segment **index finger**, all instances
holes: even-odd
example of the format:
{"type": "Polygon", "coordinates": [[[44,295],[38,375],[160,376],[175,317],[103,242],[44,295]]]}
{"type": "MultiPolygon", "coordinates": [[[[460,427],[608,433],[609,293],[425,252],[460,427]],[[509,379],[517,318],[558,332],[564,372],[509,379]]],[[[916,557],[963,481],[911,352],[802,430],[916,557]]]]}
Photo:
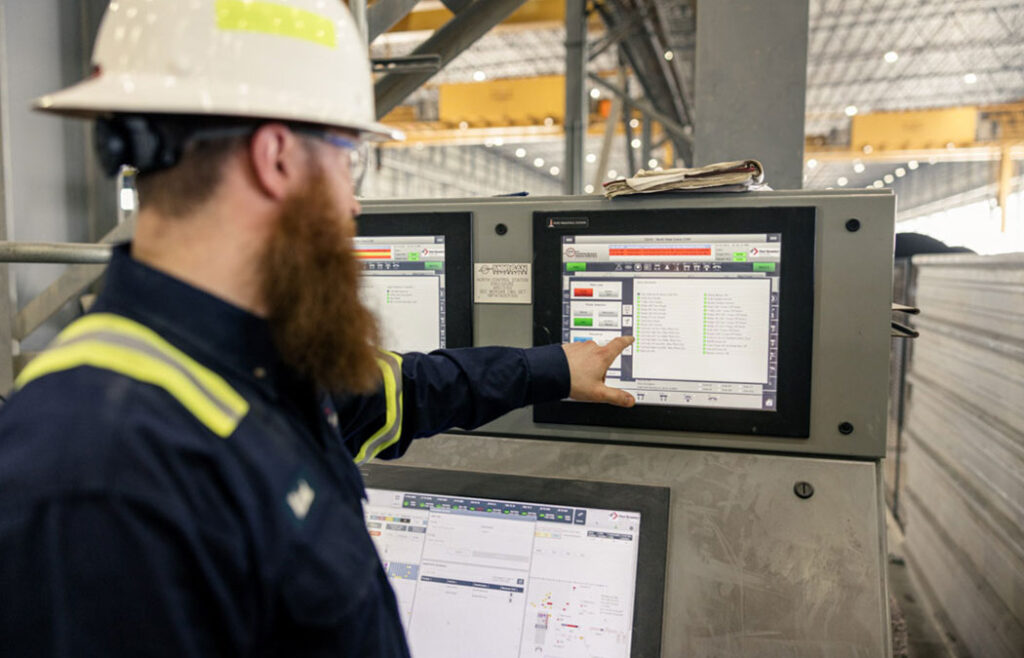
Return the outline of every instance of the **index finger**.
{"type": "Polygon", "coordinates": [[[607,361],[610,363],[621,354],[622,351],[633,343],[634,339],[632,336],[619,336],[609,341],[604,348],[610,352],[610,356],[607,361]]]}

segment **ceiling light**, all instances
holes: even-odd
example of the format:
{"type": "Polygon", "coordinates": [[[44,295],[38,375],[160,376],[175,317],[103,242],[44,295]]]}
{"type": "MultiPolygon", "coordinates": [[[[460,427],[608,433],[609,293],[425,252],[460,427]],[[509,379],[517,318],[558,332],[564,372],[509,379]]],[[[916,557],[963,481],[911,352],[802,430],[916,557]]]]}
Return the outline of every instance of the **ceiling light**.
{"type": "Polygon", "coordinates": [[[666,50],[664,54],[664,58],[668,61],[672,61],[674,57],[674,52],[670,50],[666,50]]]}
{"type": "Polygon", "coordinates": [[[659,172],[663,171],[663,167],[659,166],[658,166],[656,167],[655,167],[654,171],[659,172]]]}
{"type": "Polygon", "coordinates": [[[635,118],[634,118],[629,121],[629,126],[634,129],[638,128],[640,124],[639,120],[635,118]]]}
{"type": "Polygon", "coordinates": [[[653,158],[648,161],[648,166],[649,168],[653,168],[657,166],[658,164],[658,160],[654,158],[653,158]]]}
{"type": "Polygon", "coordinates": [[[608,179],[615,179],[619,176],[618,175],[617,171],[612,169],[613,170],[608,170],[607,175],[608,179]]]}
{"type": "Polygon", "coordinates": [[[847,105],[844,110],[847,117],[852,117],[858,113],[858,108],[854,105],[847,105]]]}
{"type": "Polygon", "coordinates": [[[869,154],[873,152],[873,146],[869,144],[865,144],[862,148],[862,152],[866,154],[869,154]]]}
{"type": "Polygon", "coordinates": [[[863,173],[865,170],[865,165],[858,161],[853,163],[853,169],[855,173],[863,173]]]}
{"type": "Polygon", "coordinates": [[[584,188],[585,193],[590,194],[594,192],[594,186],[591,184],[587,184],[584,188]]]}
{"type": "Polygon", "coordinates": [[[975,84],[978,80],[978,76],[974,73],[968,73],[964,75],[963,79],[966,84],[975,84]]]}
{"type": "Polygon", "coordinates": [[[912,161],[909,161],[907,166],[910,170],[914,170],[918,169],[919,165],[918,161],[914,160],[910,160],[912,161]]]}
{"type": "Polygon", "coordinates": [[[552,176],[558,176],[560,172],[560,168],[557,166],[552,166],[549,171],[552,176]]]}
{"type": "Polygon", "coordinates": [[[463,121],[459,123],[459,128],[460,130],[464,130],[468,129],[469,125],[467,121],[463,121]]]}
{"type": "Polygon", "coordinates": [[[596,162],[597,157],[596,154],[592,153],[588,153],[586,156],[586,162],[588,163],[592,163],[596,162]]]}
{"type": "Polygon", "coordinates": [[[895,169],[894,174],[895,172],[896,177],[900,178],[905,176],[907,172],[905,171],[907,170],[902,167],[898,167],[900,168],[895,169]]]}
{"type": "Polygon", "coordinates": [[[847,185],[849,181],[846,177],[839,177],[837,180],[837,184],[841,187],[847,185]]]}
{"type": "Polygon", "coordinates": [[[537,157],[533,162],[534,166],[539,168],[544,166],[544,159],[537,157]]]}
{"type": "Polygon", "coordinates": [[[899,59],[899,55],[894,51],[889,51],[885,53],[884,58],[885,62],[890,63],[890,64],[894,63],[899,59]]]}
{"type": "Polygon", "coordinates": [[[813,169],[817,167],[818,163],[817,159],[812,158],[808,160],[806,164],[808,169],[813,169]]]}
{"type": "Polygon", "coordinates": [[[894,182],[894,178],[892,174],[887,174],[882,177],[886,185],[887,184],[891,184],[894,182]]]}
{"type": "Polygon", "coordinates": [[[879,188],[883,187],[883,181],[881,180],[875,180],[872,185],[875,188],[879,188]]]}
{"type": "Polygon", "coordinates": [[[481,70],[478,70],[473,73],[473,79],[478,82],[484,81],[487,77],[485,72],[481,70]]]}
{"type": "Polygon", "coordinates": [[[525,149],[523,148],[517,148],[515,152],[516,157],[521,158],[525,157],[527,153],[525,149]]]}
{"type": "Polygon", "coordinates": [[[634,149],[640,149],[642,145],[642,141],[638,138],[634,138],[630,143],[631,147],[634,149]]]}
{"type": "Polygon", "coordinates": [[[593,99],[599,99],[601,95],[601,90],[595,87],[590,90],[590,97],[593,99]]]}
{"type": "Polygon", "coordinates": [[[553,126],[555,122],[554,118],[549,116],[544,119],[544,125],[547,127],[551,127],[553,126]]]}

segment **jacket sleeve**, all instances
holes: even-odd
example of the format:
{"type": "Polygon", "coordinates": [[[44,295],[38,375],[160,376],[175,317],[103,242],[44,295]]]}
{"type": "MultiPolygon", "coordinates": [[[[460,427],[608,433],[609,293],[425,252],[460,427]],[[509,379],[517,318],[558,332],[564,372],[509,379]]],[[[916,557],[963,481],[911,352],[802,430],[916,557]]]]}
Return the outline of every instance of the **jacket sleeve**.
{"type": "Polygon", "coordinates": [[[568,365],[561,345],[549,345],[529,349],[489,347],[441,350],[428,354],[412,353],[400,355],[382,351],[380,359],[384,385],[376,394],[365,396],[333,395],[346,445],[358,463],[376,457],[389,459],[401,456],[414,438],[430,436],[453,428],[474,429],[510,411],[526,405],[560,399],[568,395],[570,386],[568,365]]]}

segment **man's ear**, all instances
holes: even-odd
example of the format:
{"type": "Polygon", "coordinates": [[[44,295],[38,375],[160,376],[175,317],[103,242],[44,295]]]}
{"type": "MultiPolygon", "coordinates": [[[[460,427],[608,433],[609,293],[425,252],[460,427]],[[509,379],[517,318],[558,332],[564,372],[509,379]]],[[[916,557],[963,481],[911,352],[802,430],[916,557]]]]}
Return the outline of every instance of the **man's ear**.
{"type": "Polygon", "coordinates": [[[282,201],[299,188],[305,177],[308,166],[308,154],[299,138],[282,123],[268,123],[259,127],[249,141],[248,158],[257,185],[263,193],[275,201],[282,201]]]}

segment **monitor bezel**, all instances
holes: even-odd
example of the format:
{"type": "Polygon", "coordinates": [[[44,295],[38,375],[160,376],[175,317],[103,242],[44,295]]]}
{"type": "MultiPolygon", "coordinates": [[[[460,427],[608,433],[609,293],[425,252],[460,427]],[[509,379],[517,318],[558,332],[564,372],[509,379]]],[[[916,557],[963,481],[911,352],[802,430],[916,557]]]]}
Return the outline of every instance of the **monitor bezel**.
{"type": "Polygon", "coordinates": [[[661,646],[670,505],[670,488],[663,487],[556,478],[526,476],[377,464],[364,464],[359,467],[366,488],[444,495],[468,496],[521,502],[639,512],[641,516],[632,627],[631,658],[658,658],[661,654],[661,646]]]}
{"type": "Polygon", "coordinates": [[[566,424],[800,438],[809,438],[810,426],[816,207],[809,206],[757,208],[649,209],[594,211],[535,212],[533,216],[534,276],[534,345],[560,343],[562,303],[562,235],[723,234],[780,233],[782,237],[779,325],[778,393],[776,411],[721,408],[639,405],[628,409],[593,403],[561,401],[535,405],[533,416],[536,423],[566,424]]]}
{"type": "Polygon", "coordinates": [[[445,289],[446,337],[444,349],[473,347],[472,246],[472,212],[430,213],[404,213],[376,213],[360,215],[357,222],[357,236],[364,237],[443,235],[445,239],[445,289]]]}

